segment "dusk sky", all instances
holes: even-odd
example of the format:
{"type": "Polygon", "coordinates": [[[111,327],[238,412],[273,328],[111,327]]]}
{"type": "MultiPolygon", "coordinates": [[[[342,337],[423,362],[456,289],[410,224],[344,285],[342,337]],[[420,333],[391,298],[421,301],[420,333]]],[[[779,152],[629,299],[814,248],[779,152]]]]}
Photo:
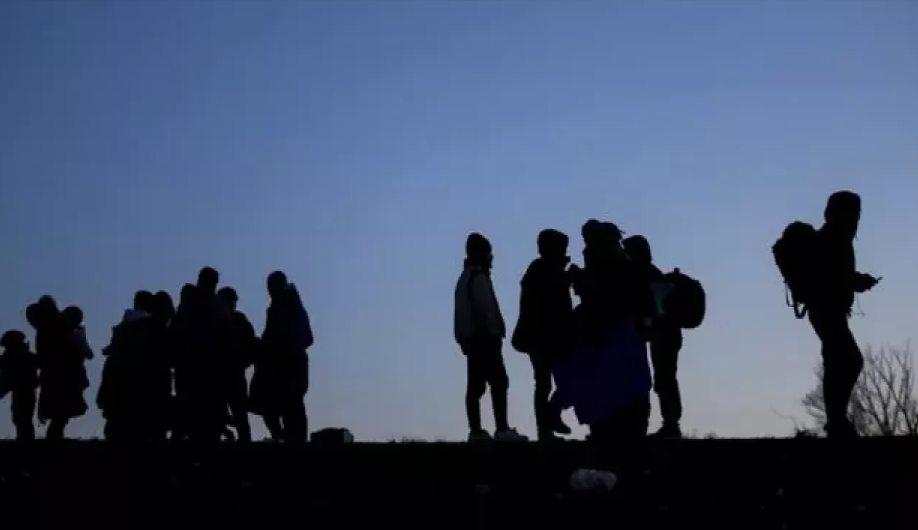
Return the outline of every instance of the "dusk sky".
{"type": "MultiPolygon", "coordinates": [[[[173,295],[205,265],[217,267],[260,332],[265,317],[267,273],[282,268],[300,288],[316,334],[307,404],[312,428],[346,426],[361,440],[466,438],[464,360],[452,338],[453,292],[469,231],[484,232],[495,246],[494,283],[508,324],[516,322],[520,277],[534,255],[537,231],[552,226],[572,235],[571,256],[580,261],[579,227],[590,216],[614,221],[630,234],[646,234],[662,269],[677,267],[705,283],[709,308],[705,325],[687,333],[679,370],[685,406],[683,430],[727,436],[786,435],[794,429],[789,416],[805,418],[798,400],[813,385],[819,347],[811,329],[788,309],[770,248],[786,223],[797,218],[819,224],[827,195],[847,187],[862,194],[864,211],[857,247],[860,269],[885,277],[875,291],[860,298],[864,316],[852,319],[860,342],[903,344],[916,335],[918,295],[918,1],[395,1],[6,1],[0,2],[0,329],[27,329],[23,309],[45,292],[84,309],[91,344],[99,353],[136,289],[168,289],[173,295]]],[[[506,345],[512,424],[534,435],[530,362],[506,345]]],[[[94,404],[102,364],[100,355],[89,364],[91,411],[67,431],[72,436],[99,436],[102,428],[94,404]]],[[[8,398],[0,404],[0,437],[11,435],[8,398]]],[[[491,426],[490,399],[484,398],[485,424],[491,426]]],[[[260,420],[252,417],[257,436],[265,434],[260,420]]]]}

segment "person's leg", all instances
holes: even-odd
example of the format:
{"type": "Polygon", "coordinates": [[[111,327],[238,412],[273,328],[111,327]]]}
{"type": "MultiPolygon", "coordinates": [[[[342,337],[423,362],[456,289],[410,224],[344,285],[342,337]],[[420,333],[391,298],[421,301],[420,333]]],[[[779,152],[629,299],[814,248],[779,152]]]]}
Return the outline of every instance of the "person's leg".
{"type": "Polygon", "coordinates": [[[49,425],[46,432],[46,439],[51,440],[63,440],[66,427],[69,422],[69,418],[53,418],[49,420],[49,425]]]}
{"type": "Polygon", "coordinates": [[[551,367],[548,357],[540,353],[531,353],[529,357],[532,365],[534,378],[534,410],[539,440],[549,440],[554,438],[552,412],[549,406],[549,400],[552,388],[551,367]]]}
{"type": "Polygon", "coordinates": [[[308,440],[308,426],[304,403],[302,397],[289,399],[285,406],[285,410],[283,416],[285,441],[300,443],[308,440]]]}
{"type": "Polygon", "coordinates": [[[282,441],[284,436],[280,416],[273,414],[267,414],[262,417],[266,428],[269,432],[271,439],[275,441],[282,441]]]}
{"type": "Polygon", "coordinates": [[[810,309],[810,321],[822,345],[821,351],[823,362],[823,394],[827,421],[826,430],[830,436],[840,435],[845,436],[856,434],[848,418],[848,409],[851,395],[863,366],[863,357],[848,324],[847,317],[843,312],[814,311],[810,309]]]}
{"type": "Polygon", "coordinates": [[[235,375],[234,379],[231,383],[231,387],[229,393],[229,406],[230,412],[237,435],[238,442],[250,442],[252,437],[248,414],[248,406],[245,375],[243,372],[235,375]]]}
{"type": "Polygon", "coordinates": [[[508,396],[509,380],[499,342],[498,344],[489,347],[486,353],[485,369],[487,383],[490,389],[496,432],[506,432],[510,431],[508,416],[508,396]]]}
{"type": "Polygon", "coordinates": [[[467,380],[465,400],[465,405],[470,433],[470,437],[480,435],[483,431],[481,422],[480,401],[487,389],[486,364],[486,359],[479,348],[471,347],[463,347],[463,352],[466,356],[467,366],[467,380]]]}
{"type": "Polygon", "coordinates": [[[681,434],[680,424],[682,413],[682,407],[681,396],[677,378],[678,356],[682,346],[682,334],[679,328],[660,330],[654,337],[650,344],[651,359],[653,370],[654,388],[659,400],[663,425],[659,434],[677,436],[681,434]]]}
{"type": "Polygon", "coordinates": [[[35,439],[34,415],[36,401],[34,392],[14,392],[11,397],[11,414],[18,440],[29,441],[35,439]]]}

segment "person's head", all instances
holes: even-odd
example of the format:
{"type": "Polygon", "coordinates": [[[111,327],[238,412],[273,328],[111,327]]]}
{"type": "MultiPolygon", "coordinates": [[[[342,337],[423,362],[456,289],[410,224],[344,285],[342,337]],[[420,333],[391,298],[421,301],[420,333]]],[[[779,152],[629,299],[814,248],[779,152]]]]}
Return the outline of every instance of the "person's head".
{"type": "Polygon", "coordinates": [[[597,244],[602,234],[602,223],[595,219],[590,219],[585,222],[581,229],[581,233],[584,245],[587,246],[591,246],[597,244]]]}
{"type": "Polygon", "coordinates": [[[24,333],[18,330],[8,330],[0,338],[0,347],[7,351],[14,350],[18,350],[28,346],[28,342],[24,333]]]}
{"type": "Polygon", "coordinates": [[[55,300],[51,295],[44,295],[36,302],[28,306],[26,310],[26,318],[30,325],[36,330],[50,324],[60,314],[55,300]]]}
{"type": "Polygon", "coordinates": [[[231,310],[235,311],[237,306],[238,300],[238,295],[235,289],[227,286],[220,289],[217,293],[218,298],[231,310]]]}
{"type": "Polygon", "coordinates": [[[211,267],[207,266],[200,270],[198,277],[197,286],[203,293],[213,294],[216,292],[219,281],[219,274],[217,270],[211,267]]]}
{"type": "Polygon", "coordinates": [[[623,240],[623,248],[632,261],[639,264],[648,265],[652,263],[652,257],[651,248],[647,239],[640,235],[634,235],[623,240]]]}
{"type": "Polygon", "coordinates": [[[567,256],[569,240],[567,235],[555,229],[545,229],[540,232],[537,239],[537,244],[539,255],[543,258],[566,262],[570,260],[567,256]]]}
{"type": "Polygon", "coordinates": [[[63,321],[68,328],[76,329],[83,324],[84,316],[83,311],[77,306],[68,306],[62,311],[63,321]]]}
{"type": "Polygon", "coordinates": [[[32,328],[37,330],[42,325],[43,321],[43,316],[41,310],[41,306],[36,303],[28,305],[25,312],[27,321],[32,328]]]}
{"type": "Polygon", "coordinates": [[[167,291],[161,290],[154,294],[155,299],[156,313],[158,317],[166,321],[171,320],[175,314],[175,307],[171,296],[167,291]]]}
{"type": "Polygon", "coordinates": [[[53,296],[49,295],[42,295],[37,302],[42,312],[49,315],[59,313],[57,303],[53,296]]]}
{"type": "Polygon", "coordinates": [[[133,303],[133,309],[151,314],[153,314],[155,310],[155,297],[150,291],[144,290],[140,290],[135,293],[133,303]]]}
{"type": "Polygon", "coordinates": [[[186,305],[192,303],[192,301],[196,292],[196,285],[189,283],[183,285],[180,291],[180,305],[186,305]]]}
{"type": "Polygon", "coordinates": [[[825,210],[825,221],[828,226],[837,231],[853,239],[857,233],[861,211],[861,200],[860,196],[851,191],[844,190],[835,192],[829,198],[825,210]]]}
{"type": "Polygon", "coordinates": [[[472,265],[487,268],[491,268],[493,261],[493,256],[492,247],[486,236],[476,232],[470,234],[467,238],[465,247],[466,251],[466,261],[472,265]]]}
{"type": "Polygon", "coordinates": [[[275,271],[268,275],[267,282],[267,290],[272,299],[277,298],[283,294],[288,284],[288,280],[285,274],[280,271],[275,271]]]}

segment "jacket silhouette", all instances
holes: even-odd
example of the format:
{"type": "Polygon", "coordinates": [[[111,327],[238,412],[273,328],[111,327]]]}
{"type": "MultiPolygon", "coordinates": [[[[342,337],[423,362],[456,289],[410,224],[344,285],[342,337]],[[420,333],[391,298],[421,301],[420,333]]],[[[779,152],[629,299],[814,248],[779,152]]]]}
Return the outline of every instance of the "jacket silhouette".
{"type": "Polygon", "coordinates": [[[34,418],[36,403],[36,392],[38,385],[38,361],[36,355],[31,351],[23,333],[17,330],[10,330],[3,335],[0,344],[3,348],[3,353],[0,357],[0,398],[11,395],[11,418],[16,430],[17,439],[24,440],[31,440],[35,438],[34,418]]]}

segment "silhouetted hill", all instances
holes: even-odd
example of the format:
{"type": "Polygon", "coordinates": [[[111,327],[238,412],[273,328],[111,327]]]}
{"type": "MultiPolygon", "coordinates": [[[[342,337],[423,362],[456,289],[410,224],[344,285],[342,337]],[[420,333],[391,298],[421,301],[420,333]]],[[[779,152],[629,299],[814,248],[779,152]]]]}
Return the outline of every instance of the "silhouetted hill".
{"type": "Polygon", "coordinates": [[[407,525],[435,528],[594,528],[597,523],[606,528],[914,528],[918,443],[911,438],[861,440],[848,445],[815,439],[650,441],[639,449],[611,449],[598,454],[580,442],[548,448],[526,443],[475,447],[462,444],[357,444],[349,446],[291,448],[277,445],[223,446],[200,457],[187,447],[165,446],[129,451],[117,450],[99,442],[39,443],[31,447],[0,443],[0,500],[3,529],[77,526],[89,528],[366,528],[407,525]],[[621,481],[614,492],[605,496],[576,494],[568,486],[568,477],[576,467],[605,466],[616,471],[621,481]]]}

